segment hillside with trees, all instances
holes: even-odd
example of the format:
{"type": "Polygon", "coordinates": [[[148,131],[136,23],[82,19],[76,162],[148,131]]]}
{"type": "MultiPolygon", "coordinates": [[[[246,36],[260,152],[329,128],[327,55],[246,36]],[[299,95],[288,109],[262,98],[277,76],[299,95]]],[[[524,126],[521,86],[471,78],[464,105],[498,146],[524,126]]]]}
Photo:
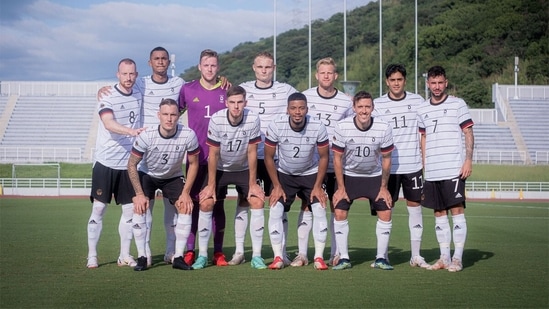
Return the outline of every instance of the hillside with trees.
{"type": "MultiPolygon", "coordinates": [[[[491,101],[491,87],[493,83],[514,84],[514,56],[520,57],[519,84],[549,85],[549,0],[418,0],[418,92],[423,96],[424,82],[422,75],[431,65],[441,65],[446,68],[449,81],[449,92],[465,99],[471,107],[480,108],[494,107],[491,101]]],[[[361,81],[358,89],[367,90],[375,96],[379,96],[379,2],[374,2],[347,12],[347,80],[361,81]]],[[[415,55],[415,31],[414,0],[383,0],[382,5],[382,60],[383,68],[390,63],[402,63],[407,67],[408,73],[407,91],[415,91],[414,63],[415,55]]],[[[277,35],[277,80],[289,83],[301,91],[308,87],[308,24],[300,29],[293,29],[277,35]]],[[[339,81],[343,81],[344,46],[343,29],[343,13],[337,13],[327,20],[313,20],[312,25],[312,86],[317,85],[314,76],[314,63],[324,57],[333,57],[338,65],[339,81]]],[[[255,54],[264,50],[273,51],[273,36],[254,42],[242,42],[230,51],[220,55],[221,74],[226,76],[235,84],[255,79],[251,66],[255,54]]],[[[196,67],[187,69],[181,76],[187,81],[200,77],[196,67]]],[[[343,89],[338,82],[338,88],[343,89]]]]}

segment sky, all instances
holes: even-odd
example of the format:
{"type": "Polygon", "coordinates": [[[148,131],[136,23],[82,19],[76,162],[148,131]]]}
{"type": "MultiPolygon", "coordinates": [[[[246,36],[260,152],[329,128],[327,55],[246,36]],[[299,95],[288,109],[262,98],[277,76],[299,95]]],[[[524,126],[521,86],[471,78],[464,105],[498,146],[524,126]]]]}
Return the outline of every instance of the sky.
{"type": "MultiPolygon", "coordinates": [[[[175,55],[175,72],[177,76],[186,69],[197,64],[200,52],[208,47],[222,54],[243,42],[253,42],[274,35],[274,5],[276,1],[276,30],[279,34],[290,29],[301,28],[309,24],[309,0],[129,0],[124,1],[78,0],[0,0],[0,81],[90,81],[115,79],[118,61],[127,57],[135,59],[140,76],[150,75],[151,71],[147,63],[150,51],[157,46],[165,47],[170,53],[175,55]]],[[[343,11],[346,4],[348,12],[373,0],[311,0],[311,19],[327,19],[334,14],[343,11]]]]}

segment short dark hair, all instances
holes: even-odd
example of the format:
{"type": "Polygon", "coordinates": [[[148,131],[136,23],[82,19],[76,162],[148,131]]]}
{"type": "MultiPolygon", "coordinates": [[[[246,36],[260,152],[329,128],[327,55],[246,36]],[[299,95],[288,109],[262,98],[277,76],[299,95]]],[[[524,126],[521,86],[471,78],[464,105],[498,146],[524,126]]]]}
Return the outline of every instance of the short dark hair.
{"type": "Polygon", "coordinates": [[[355,106],[358,101],[362,99],[371,99],[373,102],[373,98],[372,96],[369,92],[362,90],[356,93],[353,98],[353,106],[355,106]]]}
{"type": "Polygon", "coordinates": [[[289,95],[287,100],[288,104],[292,101],[305,101],[307,104],[307,99],[305,95],[303,93],[299,92],[295,92],[290,95],[289,95]]]}
{"type": "Polygon", "coordinates": [[[433,66],[428,70],[427,75],[428,78],[432,77],[443,76],[446,80],[446,76],[445,69],[441,66],[433,66]]]}
{"type": "Polygon", "coordinates": [[[210,49],[206,49],[201,52],[199,60],[199,64],[201,62],[202,58],[207,57],[213,57],[217,59],[218,59],[218,53],[215,51],[210,49]]]}
{"type": "Polygon", "coordinates": [[[168,57],[170,56],[169,53],[164,47],[159,46],[154,48],[153,48],[150,53],[150,57],[152,57],[152,54],[157,51],[161,51],[165,52],[168,56],[168,57]]]}
{"type": "Polygon", "coordinates": [[[387,66],[385,73],[385,77],[388,78],[393,74],[399,71],[406,80],[407,72],[405,68],[402,64],[391,64],[387,66]]]}
{"type": "Polygon", "coordinates": [[[179,104],[174,100],[170,98],[163,98],[160,103],[159,106],[160,107],[166,105],[170,106],[173,105],[178,107],[179,109],[179,104]]]}
{"type": "Polygon", "coordinates": [[[243,95],[245,99],[246,97],[246,90],[242,87],[237,85],[231,87],[227,90],[226,95],[227,98],[231,96],[238,95],[243,95]]]}

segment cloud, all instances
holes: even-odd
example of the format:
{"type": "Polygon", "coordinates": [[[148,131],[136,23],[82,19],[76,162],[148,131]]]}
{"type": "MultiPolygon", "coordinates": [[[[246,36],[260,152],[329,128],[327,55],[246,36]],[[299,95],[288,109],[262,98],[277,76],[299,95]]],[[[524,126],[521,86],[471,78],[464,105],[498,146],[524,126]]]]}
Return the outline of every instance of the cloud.
{"type": "MultiPolygon", "coordinates": [[[[55,0],[19,1],[2,1],[0,31],[2,39],[0,43],[0,80],[100,80],[115,78],[116,65],[121,58],[130,57],[136,61],[141,75],[151,74],[147,64],[149,51],[156,46],[163,46],[176,56],[176,74],[197,63],[200,51],[208,47],[222,53],[243,42],[254,41],[273,35],[273,7],[257,0],[251,7],[248,1],[213,1],[203,5],[199,1],[171,2],[142,0],[138,3],[93,0],[69,6],[55,0]]],[[[277,27],[278,34],[290,28],[301,28],[308,22],[307,6],[308,0],[278,0],[277,27]]],[[[320,0],[327,5],[319,5],[315,11],[328,17],[337,11],[341,5],[329,0],[320,0]]]]}

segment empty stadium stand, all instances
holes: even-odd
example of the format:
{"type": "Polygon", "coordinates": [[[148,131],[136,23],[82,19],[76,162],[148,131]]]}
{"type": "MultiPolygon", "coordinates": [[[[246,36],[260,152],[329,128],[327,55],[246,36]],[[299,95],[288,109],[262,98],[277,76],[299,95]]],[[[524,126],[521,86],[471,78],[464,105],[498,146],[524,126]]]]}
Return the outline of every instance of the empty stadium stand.
{"type": "Polygon", "coordinates": [[[549,152],[549,136],[547,132],[549,132],[549,123],[547,119],[546,112],[549,107],[549,100],[545,99],[509,99],[509,103],[510,107],[523,139],[528,149],[529,154],[532,160],[536,162],[537,153],[542,152],[544,153],[549,152]]]}

